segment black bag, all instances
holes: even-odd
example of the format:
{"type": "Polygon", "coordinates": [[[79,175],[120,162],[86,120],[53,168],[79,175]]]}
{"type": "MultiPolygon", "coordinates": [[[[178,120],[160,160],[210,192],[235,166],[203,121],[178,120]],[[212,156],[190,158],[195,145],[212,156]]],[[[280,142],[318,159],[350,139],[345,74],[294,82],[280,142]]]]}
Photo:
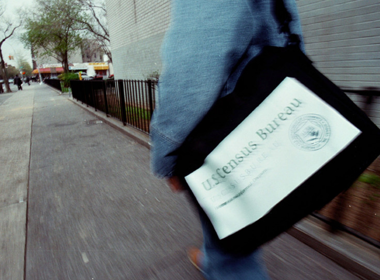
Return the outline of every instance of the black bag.
{"type": "MultiPolygon", "coordinates": [[[[234,92],[229,95],[218,100],[204,118],[190,134],[178,152],[179,156],[175,173],[182,177],[186,177],[203,166],[207,157],[253,112],[263,103],[282,82],[290,77],[295,79],[330,106],[349,123],[358,129],[360,133],[312,174],[303,181],[268,211],[257,220],[239,230],[221,238],[220,243],[227,251],[244,253],[249,252],[275,237],[312,212],[323,207],[341,192],[349,188],[357,178],[377,157],[380,153],[380,130],[338,87],[313,67],[312,62],[293,43],[286,47],[265,47],[262,52],[247,65],[238,81],[234,92]]],[[[323,118],[309,116],[305,119],[291,120],[293,132],[289,132],[290,137],[297,142],[297,136],[293,133],[304,133],[306,141],[310,140],[311,145],[305,148],[312,150],[319,149],[328,142],[330,136],[336,137],[336,131],[330,128],[323,118]]],[[[207,180],[202,183],[205,190],[219,187],[223,180],[221,176],[227,177],[235,166],[221,162],[220,167],[210,180],[219,183],[214,185],[207,180]]],[[[254,179],[249,186],[220,202],[221,207],[246,194],[251,186],[255,186],[254,179]]],[[[279,119],[270,125],[268,130],[256,131],[256,138],[263,138],[278,133],[272,129],[281,123],[279,119]]],[[[283,183],[285,177],[278,178],[278,186],[271,186],[274,194],[283,183]]],[[[236,154],[236,158],[232,162],[236,165],[244,154],[236,154]]],[[[275,116],[284,118],[288,116],[275,113],[275,116]]],[[[250,142],[251,147],[257,148],[256,144],[250,142]]],[[[292,143],[297,146],[303,143],[292,143]]],[[[270,158],[276,157],[275,152],[270,158]]],[[[232,144],[231,149],[236,149],[232,144]]],[[[232,186],[230,182],[226,185],[232,186]]],[[[196,203],[200,202],[195,198],[196,203]]]]}

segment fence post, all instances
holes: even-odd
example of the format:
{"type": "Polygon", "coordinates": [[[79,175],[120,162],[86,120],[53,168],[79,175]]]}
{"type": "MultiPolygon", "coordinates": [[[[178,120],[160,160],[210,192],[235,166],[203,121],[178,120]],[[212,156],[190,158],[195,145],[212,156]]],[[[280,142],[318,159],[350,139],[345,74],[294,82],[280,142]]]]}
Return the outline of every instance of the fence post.
{"type": "Polygon", "coordinates": [[[154,110],[153,105],[152,86],[153,85],[151,80],[148,80],[148,90],[149,100],[150,114],[150,118],[152,117],[153,111],[154,110]]]}
{"type": "Polygon", "coordinates": [[[94,87],[95,81],[90,81],[89,84],[90,82],[91,94],[92,106],[94,107],[95,111],[97,111],[96,96],[95,97],[94,87]]]}
{"type": "Polygon", "coordinates": [[[121,114],[123,125],[126,125],[126,113],[125,106],[124,89],[123,80],[118,80],[118,87],[119,91],[120,103],[121,114]]]}
{"type": "Polygon", "coordinates": [[[75,97],[75,100],[76,98],[78,102],[78,99],[77,99],[75,93],[74,95],[73,85],[73,81],[68,82],[71,84],[69,85],[72,90],[71,91],[71,95],[74,100],[75,97]]]}
{"type": "Polygon", "coordinates": [[[81,85],[82,99],[82,104],[88,104],[86,103],[87,99],[86,95],[87,95],[86,87],[84,85],[84,81],[81,81],[81,85]]]}
{"type": "Polygon", "coordinates": [[[83,103],[87,104],[87,91],[85,86],[84,85],[85,82],[83,80],[81,83],[82,99],[82,104],[85,104],[83,103]]]}
{"type": "Polygon", "coordinates": [[[109,117],[108,109],[107,96],[106,92],[107,90],[107,82],[105,81],[104,80],[103,85],[104,98],[105,106],[105,112],[107,117],[109,117]]]}

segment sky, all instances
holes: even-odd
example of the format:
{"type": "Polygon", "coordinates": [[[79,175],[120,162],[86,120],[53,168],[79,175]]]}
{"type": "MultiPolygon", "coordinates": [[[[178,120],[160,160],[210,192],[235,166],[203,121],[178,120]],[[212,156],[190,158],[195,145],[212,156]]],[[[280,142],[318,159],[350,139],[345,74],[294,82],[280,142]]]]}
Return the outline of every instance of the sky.
{"type": "MultiPolygon", "coordinates": [[[[22,31],[21,29],[17,29],[17,33],[10,38],[5,41],[2,47],[2,51],[5,63],[11,64],[13,66],[17,66],[16,60],[9,60],[9,55],[13,55],[16,59],[17,54],[22,54],[32,67],[32,62],[30,49],[25,49],[23,45],[19,40],[18,37],[21,35],[22,31]]],[[[6,13],[11,19],[15,18],[16,11],[18,7],[23,7],[28,10],[32,8],[35,1],[33,0],[0,0],[1,3],[6,5],[6,13]]],[[[2,34],[0,34],[0,39],[4,38],[2,34]]]]}

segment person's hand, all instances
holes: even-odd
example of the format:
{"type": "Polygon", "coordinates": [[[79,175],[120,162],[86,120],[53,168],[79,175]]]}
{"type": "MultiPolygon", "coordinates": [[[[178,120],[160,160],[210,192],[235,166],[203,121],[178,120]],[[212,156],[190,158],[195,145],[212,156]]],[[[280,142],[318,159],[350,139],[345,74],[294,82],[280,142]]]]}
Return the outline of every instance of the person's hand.
{"type": "Polygon", "coordinates": [[[185,188],[181,182],[180,178],[178,176],[174,176],[167,179],[167,183],[170,187],[173,192],[180,192],[185,190],[185,188]]]}

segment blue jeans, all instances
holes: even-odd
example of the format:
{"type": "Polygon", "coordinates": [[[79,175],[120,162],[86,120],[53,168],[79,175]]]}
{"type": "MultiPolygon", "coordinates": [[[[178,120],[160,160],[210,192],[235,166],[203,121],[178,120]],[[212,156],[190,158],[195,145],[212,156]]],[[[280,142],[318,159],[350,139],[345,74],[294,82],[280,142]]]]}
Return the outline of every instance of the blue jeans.
{"type": "Polygon", "coordinates": [[[204,256],[201,265],[204,272],[204,277],[209,280],[246,280],[250,279],[259,280],[268,280],[270,279],[267,273],[265,265],[263,261],[261,249],[259,249],[247,255],[231,254],[224,252],[220,247],[218,238],[213,229],[211,224],[203,211],[200,211],[200,216],[204,238],[204,243],[202,249],[204,256]]]}

